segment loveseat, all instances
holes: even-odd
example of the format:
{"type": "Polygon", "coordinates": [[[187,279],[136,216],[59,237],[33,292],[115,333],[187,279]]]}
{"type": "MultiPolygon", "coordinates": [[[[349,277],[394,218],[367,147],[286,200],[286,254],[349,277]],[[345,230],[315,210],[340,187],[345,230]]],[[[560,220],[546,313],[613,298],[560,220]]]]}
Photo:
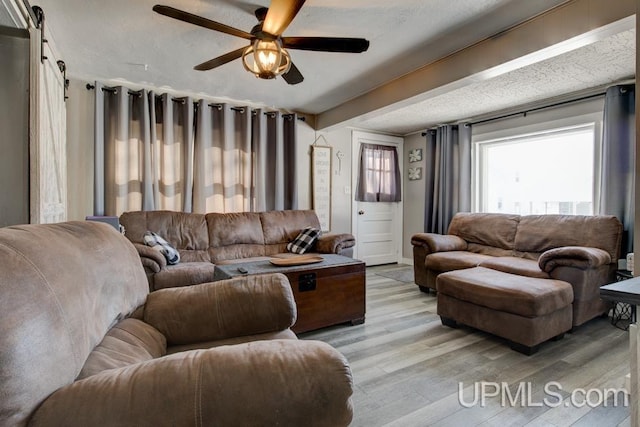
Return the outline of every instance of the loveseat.
{"type": "Polygon", "coordinates": [[[279,274],[247,277],[181,288],[166,289],[151,293],[138,255],[132,244],[109,225],[92,222],[72,222],[48,225],[25,225],[0,229],[0,422],[2,426],[169,426],[306,425],[329,426],[348,425],[352,417],[352,377],[345,357],[323,342],[297,340],[289,328],[296,319],[295,303],[286,278],[279,274]]]}
{"type": "Polygon", "coordinates": [[[614,280],[620,251],[622,228],[620,221],[612,216],[535,215],[522,216],[506,214],[457,213],[451,221],[447,235],[419,233],[412,236],[415,282],[423,291],[436,290],[438,294],[438,313],[446,325],[455,326],[459,323],[474,327],[509,339],[516,349],[526,352],[536,351],[538,344],[550,338],[561,337],[564,332],[606,312],[609,307],[599,296],[599,287],[614,280]]]}
{"type": "MultiPolygon", "coordinates": [[[[125,212],[120,217],[120,223],[125,229],[125,235],[135,246],[142,260],[152,290],[170,287],[184,286],[212,281],[216,264],[264,259],[287,252],[286,247],[305,227],[321,228],[314,210],[286,210],[255,213],[214,213],[202,214],[165,211],[147,211],[125,212]],[[175,265],[167,265],[166,259],[158,252],[145,245],[143,238],[146,231],[152,231],[167,240],[179,252],[181,261],[175,265]]],[[[352,256],[355,239],[351,234],[325,234],[320,236],[315,247],[315,252],[352,256]]]]}

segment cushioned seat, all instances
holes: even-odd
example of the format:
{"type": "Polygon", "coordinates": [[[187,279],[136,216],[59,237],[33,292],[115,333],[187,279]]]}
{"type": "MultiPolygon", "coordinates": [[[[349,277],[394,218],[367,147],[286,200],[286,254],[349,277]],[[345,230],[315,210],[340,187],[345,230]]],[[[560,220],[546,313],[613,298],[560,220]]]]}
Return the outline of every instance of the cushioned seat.
{"type": "Polygon", "coordinates": [[[437,292],[437,311],[444,325],[455,327],[458,323],[470,326],[493,334],[508,339],[515,350],[528,354],[533,354],[541,343],[555,337],[559,337],[572,328],[572,314],[573,288],[569,283],[560,280],[526,277],[481,267],[441,273],[436,279],[437,292]]]}
{"type": "Polygon", "coordinates": [[[490,258],[481,262],[479,266],[508,273],[529,277],[546,279],[551,278],[549,274],[540,268],[538,261],[519,257],[490,257],[490,258]]]}
{"type": "Polygon", "coordinates": [[[548,314],[570,305],[573,299],[573,293],[571,285],[566,282],[558,280],[525,277],[481,267],[474,268],[445,273],[439,276],[437,283],[437,291],[458,299],[489,308],[528,317],[534,317],[548,314]]]}
{"type": "Polygon", "coordinates": [[[463,251],[451,251],[449,252],[439,252],[427,255],[425,259],[425,265],[427,269],[438,271],[446,271],[464,269],[478,266],[479,264],[492,258],[491,256],[482,254],[463,251]]]}

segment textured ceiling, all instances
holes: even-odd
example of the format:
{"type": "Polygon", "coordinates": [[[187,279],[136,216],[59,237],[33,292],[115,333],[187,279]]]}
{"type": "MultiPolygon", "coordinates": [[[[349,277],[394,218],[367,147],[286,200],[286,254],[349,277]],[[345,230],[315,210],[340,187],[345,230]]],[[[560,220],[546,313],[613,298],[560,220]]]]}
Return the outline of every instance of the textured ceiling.
{"type": "Polygon", "coordinates": [[[414,132],[421,127],[426,128],[439,124],[462,121],[466,118],[473,118],[489,112],[495,112],[616,82],[635,77],[635,29],[631,29],[559,56],[523,67],[491,79],[469,85],[409,106],[376,116],[368,120],[354,121],[357,126],[372,130],[395,133],[402,135],[414,132]]]}
{"type": "MultiPolygon", "coordinates": [[[[71,77],[89,80],[121,81],[203,95],[234,102],[315,114],[324,112],[447,55],[500,32],[566,1],[562,0],[407,0],[391,2],[387,0],[307,0],[301,11],[285,32],[284,36],[331,36],[367,38],[371,43],[369,50],[361,54],[349,54],[291,51],[293,61],[305,77],[305,82],[294,86],[287,85],[281,78],[271,81],[260,80],[245,72],[239,59],[208,72],[193,71],[194,65],[245,45],[245,40],[171,19],[153,12],[152,7],[156,2],[188,11],[248,31],[257,22],[251,11],[260,6],[268,6],[269,0],[31,0],[32,4],[41,6],[45,13],[47,26],[71,77]]],[[[407,134],[433,124],[472,116],[530,101],[586,88],[634,75],[632,64],[635,51],[634,35],[630,33],[576,51],[574,56],[565,58],[557,57],[472,86],[468,86],[396,111],[388,110],[376,117],[352,121],[350,125],[398,134],[407,134]],[[582,55],[597,55],[597,48],[607,55],[606,66],[598,66],[605,61],[584,60],[582,55]]]]}

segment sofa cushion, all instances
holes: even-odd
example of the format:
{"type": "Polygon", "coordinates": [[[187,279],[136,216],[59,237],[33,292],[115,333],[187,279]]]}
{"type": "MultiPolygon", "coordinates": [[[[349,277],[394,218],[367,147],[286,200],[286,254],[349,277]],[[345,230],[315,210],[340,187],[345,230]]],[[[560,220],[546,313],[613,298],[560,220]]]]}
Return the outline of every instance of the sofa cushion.
{"type": "Polygon", "coordinates": [[[448,272],[440,274],[437,279],[437,291],[451,297],[477,305],[496,310],[531,318],[548,314],[571,305],[573,300],[573,290],[569,283],[559,280],[526,277],[481,267],[448,272]]]}
{"type": "Polygon", "coordinates": [[[180,255],[177,250],[159,235],[151,231],[146,231],[143,237],[145,244],[155,250],[161,253],[166,259],[168,264],[173,265],[179,263],[180,259],[180,255]]]}
{"type": "Polygon", "coordinates": [[[519,215],[487,213],[459,213],[455,215],[450,224],[448,234],[456,235],[468,242],[481,246],[493,247],[508,250],[513,250],[520,217],[519,215]]]}
{"type": "Polygon", "coordinates": [[[135,243],[144,243],[143,238],[144,234],[147,230],[151,230],[160,235],[165,239],[174,247],[179,250],[184,250],[207,251],[209,244],[209,236],[207,230],[207,224],[205,220],[205,215],[201,214],[167,211],[141,211],[139,212],[125,212],[120,217],[120,222],[125,228],[125,234],[128,239],[135,243]]]}
{"type": "Polygon", "coordinates": [[[613,260],[618,260],[622,233],[622,227],[619,221],[613,216],[548,215],[528,215],[521,218],[515,241],[515,249],[520,252],[541,253],[550,249],[566,246],[579,246],[600,248],[608,252],[613,260]]]}
{"type": "Polygon", "coordinates": [[[259,213],[230,213],[224,214],[214,213],[210,213],[206,215],[210,243],[209,254],[212,262],[216,263],[224,260],[233,259],[245,258],[265,255],[264,238],[262,226],[259,213]]]}
{"type": "Polygon", "coordinates": [[[109,369],[118,368],[164,356],[167,348],[165,337],[153,327],[137,319],[129,318],[120,322],[110,329],[102,341],[89,355],[77,379],[82,379],[109,369]]]}
{"type": "Polygon", "coordinates": [[[118,319],[126,317],[145,302],[149,284],[134,246],[109,224],[91,221],[41,225],[24,225],[0,228],[0,281],[3,293],[0,299],[0,376],[2,383],[0,394],[0,425],[24,425],[34,409],[46,398],[59,388],[71,383],[79,374],[88,356],[118,319]]]}
{"type": "Polygon", "coordinates": [[[287,210],[283,211],[272,211],[260,213],[260,218],[264,235],[264,241],[265,245],[269,245],[286,244],[292,241],[303,228],[310,227],[320,229],[320,225],[315,211],[311,210],[287,210]]]}
{"type": "Polygon", "coordinates": [[[320,234],[320,230],[316,228],[310,227],[306,227],[289,243],[288,243],[286,247],[288,251],[294,253],[299,254],[303,254],[312,250],[317,241],[320,234]]]}
{"type": "Polygon", "coordinates": [[[451,251],[447,252],[438,252],[427,255],[425,259],[425,268],[437,271],[444,271],[464,269],[468,268],[475,267],[485,260],[491,259],[491,256],[465,251],[451,251]]]}
{"type": "Polygon", "coordinates": [[[185,262],[175,265],[169,265],[154,275],[153,282],[153,286],[154,290],[172,287],[178,287],[210,282],[213,281],[215,265],[209,262],[185,262]]]}
{"type": "Polygon", "coordinates": [[[549,274],[541,270],[537,261],[518,257],[494,257],[481,262],[479,266],[508,273],[537,278],[542,278],[546,279],[550,278],[549,274]]]}

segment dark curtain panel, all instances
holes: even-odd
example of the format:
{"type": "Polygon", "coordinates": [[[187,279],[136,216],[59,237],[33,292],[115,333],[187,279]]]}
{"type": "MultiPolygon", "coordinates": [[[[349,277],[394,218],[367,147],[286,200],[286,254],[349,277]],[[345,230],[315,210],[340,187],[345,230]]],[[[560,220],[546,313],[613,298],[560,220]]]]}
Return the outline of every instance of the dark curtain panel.
{"type": "Polygon", "coordinates": [[[471,200],[471,126],[443,125],[434,130],[427,131],[425,157],[426,162],[425,183],[425,213],[424,228],[426,232],[446,234],[452,217],[458,212],[465,212],[470,210],[471,200]]]}
{"type": "Polygon", "coordinates": [[[621,252],[622,256],[633,251],[634,199],[635,138],[635,84],[614,86],[607,89],[605,96],[601,165],[601,183],[599,191],[599,203],[598,214],[615,215],[623,224],[624,229],[621,252]]]}
{"type": "Polygon", "coordinates": [[[397,202],[401,201],[401,186],[399,165],[396,148],[391,146],[370,144],[362,144],[360,150],[360,159],[358,177],[355,200],[359,201],[368,202],[397,202]]]}

